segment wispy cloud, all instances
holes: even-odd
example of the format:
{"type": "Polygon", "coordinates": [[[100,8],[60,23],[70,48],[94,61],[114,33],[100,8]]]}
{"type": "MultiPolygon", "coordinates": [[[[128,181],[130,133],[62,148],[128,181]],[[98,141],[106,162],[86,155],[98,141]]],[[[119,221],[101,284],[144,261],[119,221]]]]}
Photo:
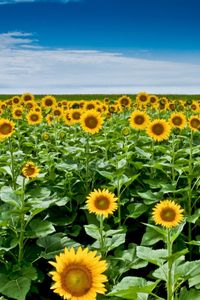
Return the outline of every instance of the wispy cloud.
{"type": "Polygon", "coordinates": [[[27,3],[42,2],[58,3],[65,3],[74,2],[78,2],[82,0],[7,0],[3,1],[5,0],[2,1],[0,0],[0,5],[14,4],[23,3],[27,3]]]}
{"type": "Polygon", "coordinates": [[[114,93],[126,94],[127,93],[137,93],[141,91],[146,91],[152,93],[200,93],[199,79],[200,77],[200,65],[185,63],[179,63],[154,60],[149,60],[141,58],[127,57],[122,54],[91,50],[46,49],[33,44],[34,37],[28,33],[15,32],[15,33],[0,34],[0,94],[7,93],[20,94],[27,91],[46,94],[51,93],[114,93]]]}

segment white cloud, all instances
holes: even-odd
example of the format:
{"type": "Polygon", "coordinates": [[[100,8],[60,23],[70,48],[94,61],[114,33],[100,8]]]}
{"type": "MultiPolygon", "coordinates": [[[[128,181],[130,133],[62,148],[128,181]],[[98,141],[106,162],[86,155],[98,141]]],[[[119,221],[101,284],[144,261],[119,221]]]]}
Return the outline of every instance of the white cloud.
{"type": "Polygon", "coordinates": [[[20,94],[27,91],[34,93],[41,93],[45,94],[54,93],[78,94],[83,93],[118,93],[123,94],[144,91],[152,93],[179,93],[181,94],[200,93],[200,86],[199,82],[200,74],[200,65],[188,63],[178,63],[166,61],[150,60],[131,57],[127,57],[122,54],[91,50],[46,49],[32,44],[33,37],[27,33],[14,32],[14,33],[0,34],[0,94],[20,94]]]}
{"type": "Polygon", "coordinates": [[[57,2],[61,3],[76,2],[82,1],[80,0],[7,0],[3,1],[5,0],[0,0],[0,5],[12,4],[25,3],[41,2],[52,2],[59,3],[57,2]]]}

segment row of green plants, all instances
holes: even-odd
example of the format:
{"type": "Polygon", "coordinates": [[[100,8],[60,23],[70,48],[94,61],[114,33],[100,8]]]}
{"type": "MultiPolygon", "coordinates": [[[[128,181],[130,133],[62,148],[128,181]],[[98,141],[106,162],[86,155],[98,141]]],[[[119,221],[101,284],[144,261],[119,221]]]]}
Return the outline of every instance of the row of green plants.
{"type": "MultiPolygon", "coordinates": [[[[163,125],[166,135],[159,141],[143,130],[131,127],[130,119],[133,108],[122,107],[122,110],[103,118],[103,124],[98,124],[100,116],[93,113],[96,117],[98,130],[93,134],[78,123],[68,126],[61,121],[55,120],[49,124],[44,121],[36,125],[28,125],[24,119],[14,120],[15,126],[9,134],[6,120],[10,119],[8,110],[2,117],[3,121],[0,125],[0,251],[0,300],[13,299],[24,300],[41,299],[102,300],[109,299],[114,300],[121,299],[144,300],[163,299],[172,300],[200,299],[200,270],[199,249],[200,243],[199,228],[200,142],[199,127],[170,128],[169,134],[167,125],[163,125]]],[[[153,119],[169,119],[169,111],[155,111],[145,107],[141,109],[153,119]]],[[[198,111],[194,118],[199,119],[198,111]]],[[[188,112],[188,119],[193,113],[188,112]]]]}

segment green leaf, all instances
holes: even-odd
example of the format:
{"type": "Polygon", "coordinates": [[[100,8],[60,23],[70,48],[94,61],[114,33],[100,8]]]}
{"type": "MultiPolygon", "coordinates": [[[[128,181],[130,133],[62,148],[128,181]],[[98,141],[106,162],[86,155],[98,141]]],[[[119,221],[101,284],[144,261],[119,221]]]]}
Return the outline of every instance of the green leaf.
{"type": "Polygon", "coordinates": [[[99,238],[100,240],[100,236],[99,229],[96,225],[92,224],[88,224],[90,225],[84,225],[84,228],[87,234],[93,238],[98,240],[99,238]]]}
{"type": "Polygon", "coordinates": [[[195,289],[190,289],[189,291],[185,288],[184,287],[181,291],[179,300],[180,299],[181,300],[189,300],[187,299],[195,300],[199,300],[200,298],[200,291],[199,291],[195,289]]]}
{"type": "Polygon", "coordinates": [[[124,277],[121,282],[114,286],[111,292],[107,294],[109,295],[107,296],[116,296],[121,297],[124,299],[138,300],[138,293],[148,294],[151,293],[154,288],[155,288],[159,281],[154,282],[150,281],[146,281],[144,278],[136,277],[124,277]]]}
{"type": "Polygon", "coordinates": [[[142,246],[138,246],[137,249],[137,257],[138,257],[151,263],[156,265],[161,266],[166,260],[167,254],[167,250],[164,249],[152,250],[152,248],[142,246]]]}
{"type": "Polygon", "coordinates": [[[76,247],[80,246],[80,244],[69,238],[63,233],[57,233],[55,234],[44,237],[39,238],[37,241],[37,245],[40,247],[44,248],[44,252],[40,253],[42,254],[40,255],[46,259],[50,259],[52,258],[57,254],[63,251],[66,246],[67,248],[76,247]]]}
{"type": "Polygon", "coordinates": [[[148,208],[145,204],[141,203],[132,203],[130,204],[129,204],[127,208],[129,212],[129,215],[128,213],[127,218],[131,218],[135,219],[142,215],[142,214],[148,210],[148,208]]]}
{"type": "Polygon", "coordinates": [[[102,176],[110,180],[114,179],[113,178],[113,173],[111,172],[105,171],[101,170],[103,171],[97,170],[98,173],[102,176]]]}
{"type": "Polygon", "coordinates": [[[38,237],[42,237],[46,236],[51,233],[55,231],[55,229],[51,222],[47,221],[48,220],[34,219],[29,224],[26,231],[26,236],[29,237],[34,238],[38,237]]]}
{"type": "Polygon", "coordinates": [[[148,205],[154,204],[155,203],[161,200],[159,199],[162,199],[163,195],[163,193],[161,192],[154,192],[154,193],[150,190],[149,190],[145,192],[137,192],[138,195],[143,199],[145,204],[148,205]]]}
{"type": "Polygon", "coordinates": [[[142,238],[141,245],[146,246],[154,245],[156,243],[161,240],[163,240],[163,234],[162,234],[156,230],[155,229],[154,227],[156,227],[157,230],[157,228],[155,225],[152,229],[152,227],[146,227],[146,232],[144,234],[142,238]]]}
{"type": "Polygon", "coordinates": [[[197,209],[193,215],[189,216],[188,216],[186,220],[188,221],[186,222],[194,223],[194,225],[199,218],[200,216],[200,209],[197,209]]]}
{"type": "Polygon", "coordinates": [[[11,205],[19,207],[20,205],[20,196],[15,193],[11,187],[7,186],[3,186],[0,191],[0,198],[2,201],[11,205]]]}
{"type": "MultiPolygon", "coordinates": [[[[24,277],[20,277],[13,280],[9,280],[6,276],[4,276],[4,286],[1,281],[0,289],[0,293],[1,293],[6,296],[17,300],[25,300],[26,298],[26,296],[29,291],[31,283],[31,280],[28,278],[24,277]],[[7,278],[7,280],[5,279],[7,278]]],[[[3,279],[3,276],[0,276],[1,279],[3,279]]],[[[1,273],[0,275],[2,275],[1,273]]]]}
{"type": "Polygon", "coordinates": [[[189,286],[190,288],[199,284],[200,284],[200,274],[197,275],[193,277],[188,280],[189,286]]]}

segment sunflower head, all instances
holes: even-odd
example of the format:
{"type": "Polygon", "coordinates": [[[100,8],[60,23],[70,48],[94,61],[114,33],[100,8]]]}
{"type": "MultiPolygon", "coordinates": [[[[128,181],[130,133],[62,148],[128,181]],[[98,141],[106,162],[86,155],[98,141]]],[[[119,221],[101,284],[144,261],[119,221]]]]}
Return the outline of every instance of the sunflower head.
{"type": "Polygon", "coordinates": [[[31,125],[36,125],[41,123],[42,121],[42,114],[39,112],[32,110],[26,115],[26,116],[28,124],[31,125]]]}
{"type": "Polygon", "coordinates": [[[50,108],[56,105],[56,98],[53,96],[48,95],[44,97],[41,99],[41,101],[42,107],[46,108],[50,108]]]}
{"type": "Polygon", "coordinates": [[[139,105],[143,104],[147,104],[149,100],[149,95],[147,93],[143,92],[142,92],[138,94],[137,93],[136,100],[137,104],[139,105]]]}
{"type": "Polygon", "coordinates": [[[100,260],[100,256],[96,256],[96,251],[89,251],[88,248],[82,249],[80,246],[76,252],[73,248],[69,249],[65,248],[63,253],[61,253],[55,257],[56,262],[52,261],[49,263],[55,267],[55,271],[51,271],[50,274],[54,282],[51,288],[57,294],[65,299],[74,300],[96,300],[97,293],[104,294],[106,290],[104,284],[107,280],[106,276],[102,274],[106,269],[107,267],[105,260],[100,260]]]}
{"type": "Polygon", "coordinates": [[[152,215],[153,219],[156,224],[156,225],[160,225],[166,228],[170,228],[175,227],[181,222],[183,221],[183,210],[180,205],[171,200],[162,200],[164,201],[160,201],[153,209],[153,211],[152,215]]]}
{"type": "Polygon", "coordinates": [[[169,121],[171,126],[175,128],[178,128],[183,129],[186,125],[186,118],[184,114],[180,112],[176,112],[178,113],[172,113],[169,121]]]}
{"type": "Polygon", "coordinates": [[[12,98],[12,102],[14,105],[18,105],[20,103],[21,99],[19,96],[15,96],[12,98]]]}
{"type": "Polygon", "coordinates": [[[27,178],[34,178],[38,176],[40,169],[31,161],[28,162],[23,166],[22,171],[23,176],[27,178]]]}
{"type": "Polygon", "coordinates": [[[130,117],[129,122],[131,127],[135,129],[144,130],[147,126],[149,124],[150,120],[149,116],[144,112],[142,111],[133,111],[130,117]]]}
{"type": "Polygon", "coordinates": [[[170,125],[169,124],[166,120],[162,119],[157,119],[153,121],[149,123],[149,124],[146,131],[147,131],[147,134],[152,138],[157,141],[161,141],[169,138],[170,133],[171,129],[170,125]]]}
{"type": "Polygon", "coordinates": [[[14,106],[12,110],[12,115],[14,119],[22,119],[23,113],[23,108],[21,107],[16,107],[14,106]]]}
{"type": "Polygon", "coordinates": [[[24,93],[23,95],[22,93],[21,99],[23,102],[32,101],[34,100],[34,95],[30,93],[24,93]]]}
{"type": "Polygon", "coordinates": [[[87,207],[90,213],[94,213],[101,216],[108,217],[109,214],[113,214],[113,213],[117,208],[117,199],[114,194],[105,189],[101,190],[100,189],[96,190],[96,188],[94,191],[90,193],[87,197],[87,202],[86,200],[87,207]]]}
{"type": "Polygon", "coordinates": [[[198,116],[194,115],[190,117],[189,120],[189,126],[191,130],[196,131],[200,130],[200,118],[198,116]]]}
{"type": "Polygon", "coordinates": [[[79,123],[81,118],[82,110],[80,109],[72,109],[70,110],[69,111],[69,118],[71,119],[72,123],[79,123]]]}
{"type": "Polygon", "coordinates": [[[0,120],[0,139],[3,139],[9,137],[13,134],[14,130],[14,126],[15,126],[14,122],[11,121],[7,119],[3,118],[1,119],[0,120]]]}
{"type": "Polygon", "coordinates": [[[119,106],[121,106],[123,108],[130,108],[131,106],[131,98],[127,96],[123,95],[125,96],[120,97],[117,102],[118,102],[119,106]]]}
{"type": "Polygon", "coordinates": [[[93,134],[98,133],[99,131],[102,127],[103,123],[103,119],[100,113],[95,110],[91,110],[84,112],[81,116],[81,117],[80,121],[82,129],[87,132],[93,134]]]}

